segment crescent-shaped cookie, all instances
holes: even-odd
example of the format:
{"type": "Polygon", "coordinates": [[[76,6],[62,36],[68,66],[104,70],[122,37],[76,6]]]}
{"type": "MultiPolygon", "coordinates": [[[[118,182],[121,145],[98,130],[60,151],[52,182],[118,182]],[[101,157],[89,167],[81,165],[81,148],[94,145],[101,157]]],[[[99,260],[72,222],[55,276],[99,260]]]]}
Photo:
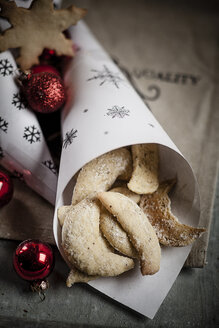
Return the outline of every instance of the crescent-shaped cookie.
{"type": "Polygon", "coordinates": [[[158,239],[154,230],[147,218],[147,217],[138,205],[133,201],[127,197],[121,194],[113,192],[102,192],[97,195],[98,198],[110,213],[114,215],[128,235],[130,240],[137,251],[140,262],[142,275],[151,275],[155,273],[159,270],[160,266],[161,251],[158,239]]]}
{"type": "Polygon", "coordinates": [[[100,221],[100,228],[104,236],[107,240],[112,246],[114,248],[121,253],[129,257],[135,258],[137,255],[135,249],[129,239],[127,234],[118,222],[113,216],[110,212],[103,208],[102,210],[101,208],[100,221]]]}
{"type": "Polygon", "coordinates": [[[65,219],[62,230],[62,243],[63,249],[70,263],[81,271],[89,275],[110,276],[115,276],[133,268],[134,264],[132,259],[109,252],[103,244],[101,237],[100,239],[99,220],[100,211],[98,206],[95,202],[88,199],[84,199],[79,203],[72,207],[65,219]]]}
{"type": "Polygon", "coordinates": [[[186,246],[190,244],[196,240],[206,229],[202,228],[196,228],[180,223],[176,217],[172,214],[171,209],[171,202],[168,193],[176,182],[176,180],[174,179],[162,183],[159,187],[157,191],[152,194],[148,195],[143,195],[140,202],[140,206],[148,218],[154,228],[155,231],[161,244],[167,246],[186,246]]]}
{"type": "MultiPolygon", "coordinates": [[[[76,268],[72,266],[69,274],[67,278],[66,283],[67,287],[71,287],[74,283],[85,283],[91,280],[93,280],[97,278],[99,276],[90,276],[85,273],[80,271],[76,268]]],[[[65,219],[72,207],[72,205],[68,206],[62,206],[58,208],[57,214],[61,227],[63,226],[64,222],[65,219]]],[[[107,251],[113,251],[113,249],[107,241],[102,235],[100,232],[100,237],[102,240],[102,246],[106,248],[107,251]]]]}
{"type": "Polygon", "coordinates": [[[57,216],[61,227],[63,226],[64,222],[65,219],[67,215],[71,208],[71,205],[66,205],[68,206],[64,205],[66,206],[62,206],[58,208],[57,212],[57,216]]]}
{"type": "MultiPolygon", "coordinates": [[[[72,266],[68,276],[66,282],[67,287],[71,287],[73,284],[78,283],[86,283],[92,280],[94,280],[98,278],[100,276],[94,275],[89,275],[79,270],[75,267],[72,266]]],[[[113,249],[107,241],[102,235],[100,231],[100,236],[103,249],[106,248],[104,249],[108,252],[113,252],[113,249]]]]}
{"type": "MultiPolygon", "coordinates": [[[[97,278],[97,276],[90,276],[85,273],[80,271],[76,268],[72,266],[68,276],[66,282],[67,287],[71,287],[73,284],[78,283],[86,283],[91,280],[93,280],[97,278]]],[[[62,228],[64,221],[67,215],[70,210],[72,205],[68,206],[62,206],[58,208],[57,214],[59,222],[62,228]]]]}
{"type": "MultiPolygon", "coordinates": [[[[103,234],[107,240],[116,250],[125,255],[134,258],[138,257],[135,249],[129,239],[127,234],[122,227],[119,222],[115,219],[111,213],[107,211],[104,207],[102,207],[100,217],[100,228],[103,234]]],[[[140,195],[136,194],[131,191],[124,185],[123,186],[114,188],[109,191],[115,192],[119,192],[133,200],[134,202],[138,203],[140,200],[140,195]]]]}
{"type": "Polygon", "coordinates": [[[128,189],[126,185],[121,185],[123,186],[120,186],[110,189],[111,192],[117,192],[122,194],[133,200],[134,202],[138,204],[140,201],[141,197],[140,195],[135,193],[128,189]]]}
{"type": "Polygon", "coordinates": [[[92,280],[94,280],[99,277],[97,276],[93,276],[85,274],[87,273],[82,272],[75,268],[72,268],[67,278],[66,283],[67,287],[71,287],[73,284],[78,283],[86,283],[92,280]]]}
{"type": "Polygon", "coordinates": [[[126,174],[132,169],[132,162],[131,155],[128,149],[124,148],[120,148],[102,155],[99,157],[91,161],[83,167],[79,173],[73,193],[72,202],[73,205],[77,204],[77,203],[88,196],[91,200],[95,197],[98,192],[108,190],[114,183],[118,176],[126,174]]]}
{"type": "Polygon", "coordinates": [[[158,146],[155,144],[139,144],[137,145],[133,145],[131,146],[133,162],[133,171],[132,176],[128,184],[128,188],[134,192],[138,194],[144,194],[153,193],[157,189],[159,185],[158,178],[158,146]]]}

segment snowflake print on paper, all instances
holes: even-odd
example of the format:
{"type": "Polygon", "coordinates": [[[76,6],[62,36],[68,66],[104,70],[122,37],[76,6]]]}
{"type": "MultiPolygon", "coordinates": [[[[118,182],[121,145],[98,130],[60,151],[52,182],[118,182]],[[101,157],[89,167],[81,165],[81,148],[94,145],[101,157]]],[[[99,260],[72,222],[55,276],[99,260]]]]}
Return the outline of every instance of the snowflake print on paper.
{"type": "Polygon", "coordinates": [[[106,67],[108,66],[103,65],[103,70],[90,70],[95,73],[95,75],[86,81],[97,80],[101,81],[99,85],[101,86],[105,83],[110,83],[114,85],[118,88],[119,88],[119,83],[124,80],[119,76],[120,74],[120,72],[115,73],[111,71],[106,67]]]}
{"type": "Polygon", "coordinates": [[[17,109],[22,110],[20,109],[25,109],[27,107],[27,103],[26,100],[23,95],[19,93],[16,93],[14,94],[13,95],[12,103],[17,109]]]}
{"type": "Polygon", "coordinates": [[[107,109],[107,115],[112,117],[113,118],[124,118],[125,116],[129,116],[130,111],[124,108],[124,106],[120,107],[115,105],[111,109],[107,109]]]}
{"type": "Polygon", "coordinates": [[[0,116],[0,130],[1,130],[6,133],[7,133],[8,126],[8,122],[5,120],[0,116]]]}
{"type": "Polygon", "coordinates": [[[12,74],[13,72],[13,67],[11,63],[10,63],[8,59],[1,59],[0,62],[0,74],[4,76],[7,76],[12,74]]]}
{"type": "Polygon", "coordinates": [[[40,132],[34,125],[32,126],[25,127],[24,132],[23,138],[27,140],[30,144],[37,142],[41,141],[40,140],[40,132]]]}
{"type": "Polygon", "coordinates": [[[55,164],[50,160],[46,160],[41,163],[48,168],[50,170],[52,170],[50,171],[56,175],[57,175],[57,170],[55,164]]]}
{"type": "Polygon", "coordinates": [[[66,149],[71,143],[72,145],[72,143],[74,139],[75,138],[77,137],[77,133],[78,131],[74,129],[73,128],[70,132],[66,132],[64,141],[63,142],[63,148],[65,148],[66,149]]]}

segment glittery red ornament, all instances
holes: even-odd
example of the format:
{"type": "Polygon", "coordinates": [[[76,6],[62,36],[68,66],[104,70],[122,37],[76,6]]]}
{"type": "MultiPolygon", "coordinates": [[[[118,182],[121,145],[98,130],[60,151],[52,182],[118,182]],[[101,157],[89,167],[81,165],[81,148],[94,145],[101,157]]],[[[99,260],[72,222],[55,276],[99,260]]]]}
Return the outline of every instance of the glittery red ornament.
{"type": "Polygon", "coordinates": [[[48,72],[53,73],[57,75],[61,75],[60,74],[57,69],[54,66],[43,64],[39,65],[37,65],[32,67],[31,70],[31,74],[34,74],[44,72],[48,72]]]}
{"type": "Polygon", "coordinates": [[[30,281],[38,280],[42,280],[46,278],[52,271],[54,266],[54,257],[52,249],[49,245],[38,240],[29,239],[24,241],[20,244],[18,246],[15,251],[13,258],[13,264],[15,269],[17,273],[22,279],[30,281]]]}
{"type": "Polygon", "coordinates": [[[7,175],[9,174],[3,173],[5,172],[0,171],[0,207],[2,207],[7,204],[8,204],[11,199],[12,199],[13,193],[13,184],[11,178],[7,175]]]}
{"type": "Polygon", "coordinates": [[[48,72],[40,72],[42,73],[32,74],[28,75],[27,80],[23,82],[24,90],[23,90],[27,100],[31,108],[36,111],[42,113],[51,113],[57,110],[64,104],[66,97],[65,92],[65,88],[61,77],[56,74],[48,72]]]}

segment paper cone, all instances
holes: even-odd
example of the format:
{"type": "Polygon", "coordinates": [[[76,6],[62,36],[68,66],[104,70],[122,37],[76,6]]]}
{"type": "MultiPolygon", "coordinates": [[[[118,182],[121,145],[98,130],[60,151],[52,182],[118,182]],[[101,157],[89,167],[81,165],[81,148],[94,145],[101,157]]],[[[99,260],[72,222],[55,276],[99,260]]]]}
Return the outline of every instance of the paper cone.
{"type": "MultiPolygon", "coordinates": [[[[61,230],[57,218],[57,209],[62,205],[70,205],[74,183],[74,175],[89,161],[111,150],[132,144],[149,143],[159,144],[160,164],[160,179],[177,177],[177,183],[172,200],[172,209],[181,222],[197,226],[199,218],[199,200],[196,181],[191,168],[183,156],[156,120],[129,83],[99,44],[83,22],[81,22],[70,30],[71,36],[79,48],[78,52],[65,77],[65,82],[69,90],[69,100],[64,110],[62,119],[63,139],[63,145],[58,182],[54,221],[54,236],[58,247],[64,258],[61,242],[61,230]]],[[[115,278],[103,278],[90,282],[92,286],[107,295],[133,309],[151,318],[152,319],[172,285],[190,252],[191,246],[180,248],[168,247],[162,247],[161,266],[160,271],[152,276],[141,276],[138,266],[133,270],[115,278]]]]}

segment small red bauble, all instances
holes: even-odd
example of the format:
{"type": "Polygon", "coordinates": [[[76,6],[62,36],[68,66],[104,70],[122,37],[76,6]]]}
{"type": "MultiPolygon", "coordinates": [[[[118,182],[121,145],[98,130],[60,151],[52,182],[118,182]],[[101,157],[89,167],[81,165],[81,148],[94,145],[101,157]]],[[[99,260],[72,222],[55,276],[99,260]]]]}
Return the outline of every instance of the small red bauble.
{"type": "MultiPolygon", "coordinates": [[[[59,56],[57,56],[54,50],[45,48],[42,54],[39,58],[41,65],[46,65],[56,67],[56,68],[63,76],[63,72],[65,72],[69,63],[72,59],[72,57],[63,55],[59,56]]],[[[66,34],[69,33],[65,31],[64,33],[66,36],[66,37],[70,38],[69,35],[66,34]]],[[[77,50],[75,49],[74,49],[75,51],[77,50]]]]}
{"type": "Polygon", "coordinates": [[[38,240],[29,239],[24,241],[20,244],[18,246],[15,251],[13,258],[13,263],[15,270],[20,277],[25,280],[31,281],[38,280],[42,280],[48,276],[52,272],[54,265],[54,257],[52,249],[49,245],[38,240]]]}
{"type": "Polygon", "coordinates": [[[12,198],[13,194],[13,184],[11,178],[7,175],[9,174],[3,173],[5,172],[0,171],[0,207],[2,207],[7,204],[9,203],[12,198]]]}
{"type": "Polygon", "coordinates": [[[40,57],[40,62],[43,63],[41,62],[46,63],[51,62],[53,60],[57,58],[55,51],[51,49],[45,48],[43,52],[40,57]]]}
{"type": "Polygon", "coordinates": [[[40,73],[28,75],[27,80],[23,82],[24,88],[24,92],[27,100],[31,108],[37,112],[44,113],[51,113],[57,110],[64,104],[66,96],[65,93],[65,89],[64,84],[60,76],[56,74],[48,72],[40,72],[40,73]]]}

